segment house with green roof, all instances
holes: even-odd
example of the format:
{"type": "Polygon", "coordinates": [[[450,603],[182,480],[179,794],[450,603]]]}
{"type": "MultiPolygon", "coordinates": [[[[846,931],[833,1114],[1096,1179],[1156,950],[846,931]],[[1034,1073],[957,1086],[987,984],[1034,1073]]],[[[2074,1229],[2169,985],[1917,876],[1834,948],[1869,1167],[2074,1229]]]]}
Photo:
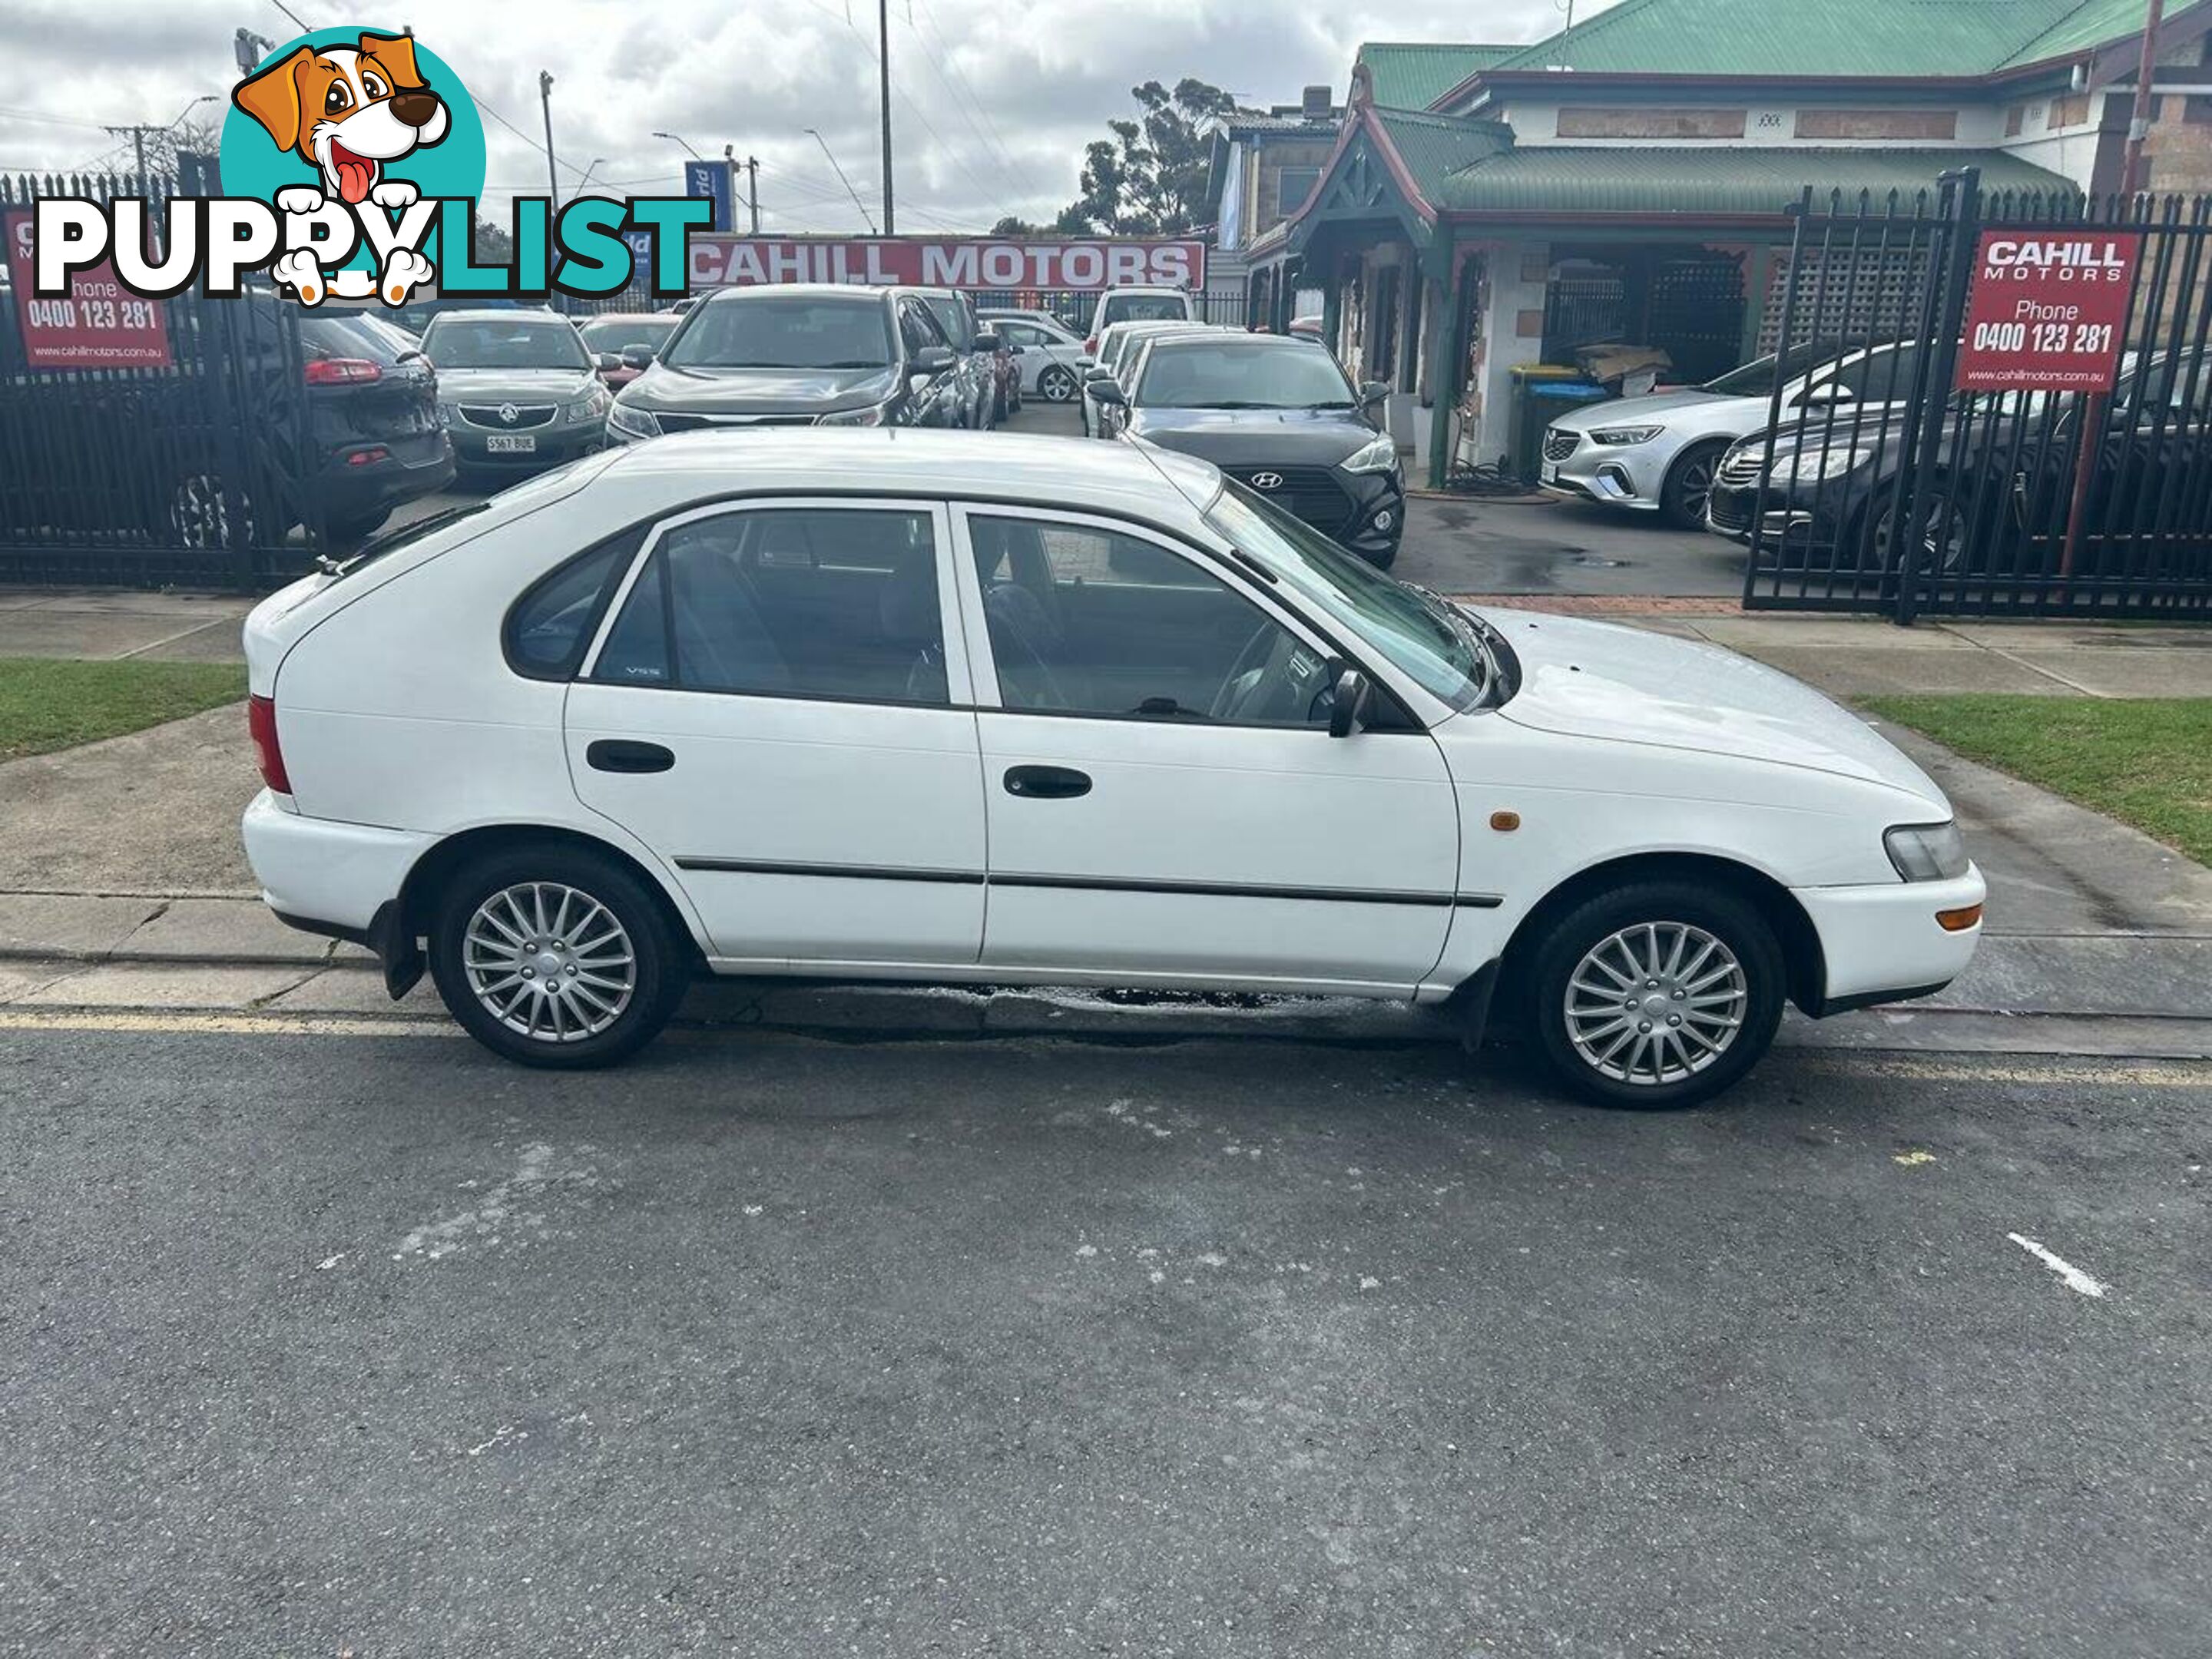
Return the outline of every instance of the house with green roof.
{"type": "MultiPolygon", "coordinates": [[[[1910,207],[1956,169],[1978,168],[1984,190],[2065,198],[2114,191],[2134,111],[2147,0],[1626,0],[1545,40],[1521,46],[1376,42],[1359,47],[1334,147],[1304,204],[1248,245],[1255,319],[1285,326],[1298,292],[1321,292],[1324,333],[1358,374],[1393,385],[1392,420],[1431,482],[1506,451],[1515,368],[1574,360],[1578,349],[1608,342],[1664,350],[1671,381],[1706,380],[1774,346],[1796,204],[1806,191],[1910,207]]],[[[2212,191],[2212,0],[2167,6],[2146,106],[2148,188],[2157,192],[2212,191]]],[[[1850,301],[1833,320],[1847,330],[1875,330],[1881,273],[1859,272],[1838,286],[1850,301]]]]}

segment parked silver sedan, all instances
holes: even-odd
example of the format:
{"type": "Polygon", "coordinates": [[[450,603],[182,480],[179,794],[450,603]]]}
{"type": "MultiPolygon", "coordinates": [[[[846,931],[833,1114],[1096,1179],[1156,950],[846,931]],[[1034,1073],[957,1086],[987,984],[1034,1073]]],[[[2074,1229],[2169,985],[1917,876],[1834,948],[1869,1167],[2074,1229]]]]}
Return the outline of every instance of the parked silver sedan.
{"type": "Polygon", "coordinates": [[[1079,397],[1081,378],[1091,362],[1080,338],[1048,313],[1035,311],[985,310],[978,313],[981,323],[1018,348],[1022,396],[1058,404],[1073,402],[1079,397]]]}
{"type": "Polygon", "coordinates": [[[1680,528],[1704,528],[1706,500],[1719,459],[1734,441],[1766,427],[1778,376],[1784,381],[1784,407],[1887,397],[1895,344],[1882,344],[1839,356],[1832,343],[1820,343],[1757,359],[1702,386],[1587,404],[1552,422],[1545,433],[1539,478],[1540,488],[1555,495],[1639,512],[1656,512],[1680,528]]]}

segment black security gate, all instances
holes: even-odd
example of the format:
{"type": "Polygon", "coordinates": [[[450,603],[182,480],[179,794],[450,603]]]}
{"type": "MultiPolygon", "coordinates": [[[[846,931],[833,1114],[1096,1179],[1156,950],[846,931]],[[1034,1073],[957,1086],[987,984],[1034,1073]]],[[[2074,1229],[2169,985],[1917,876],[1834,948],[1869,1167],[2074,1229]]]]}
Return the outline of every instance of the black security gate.
{"type": "MultiPolygon", "coordinates": [[[[189,292],[167,301],[143,301],[119,292],[40,303],[10,286],[0,291],[0,581],[67,585],[253,587],[287,579],[306,568],[320,544],[321,515],[306,481],[313,468],[297,308],[269,295],[219,301],[189,292]],[[126,368],[55,363],[47,360],[64,339],[99,349],[120,317],[129,328],[150,309],[159,314],[158,329],[132,328],[134,341],[158,340],[158,361],[126,368]]],[[[105,199],[138,189],[131,178],[0,179],[0,222],[14,227],[40,194],[105,199]]]]}
{"type": "Polygon", "coordinates": [[[1918,613],[2212,619],[2212,198],[1984,195],[1972,169],[1942,178],[1935,197],[1881,203],[1804,195],[1766,337],[1795,353],[1776,380],[1766,428],[1723,457],[1709,507],[1713,526],[1747,541],[1746,608],[1876,612],[1908,623],[1918,613]],[[1977,247],[1984,231],[2019,232],[2025,238],[2140,232],[2113,392],[1954,392],[1977,247]]]}

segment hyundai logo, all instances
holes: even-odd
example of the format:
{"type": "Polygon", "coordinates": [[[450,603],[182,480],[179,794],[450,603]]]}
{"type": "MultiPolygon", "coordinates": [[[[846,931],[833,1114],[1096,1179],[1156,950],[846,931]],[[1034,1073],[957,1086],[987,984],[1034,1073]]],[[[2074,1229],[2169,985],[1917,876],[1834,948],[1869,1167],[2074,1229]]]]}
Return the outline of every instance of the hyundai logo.
{"type": "Polygon", "coordinates": [[[501,422],[511,426],[516,423],[520,417],[520,410],[516,405],[510,402],[501,404],[497,412],[501,422]]]}
{"type": "Polygon", "coordinates": [[[1250,475],[1249,483],[1256,489],[1273,491],[1280,488],[1285,481],[1281,474],[1269,471],[1261,471],[1250,475]]]}

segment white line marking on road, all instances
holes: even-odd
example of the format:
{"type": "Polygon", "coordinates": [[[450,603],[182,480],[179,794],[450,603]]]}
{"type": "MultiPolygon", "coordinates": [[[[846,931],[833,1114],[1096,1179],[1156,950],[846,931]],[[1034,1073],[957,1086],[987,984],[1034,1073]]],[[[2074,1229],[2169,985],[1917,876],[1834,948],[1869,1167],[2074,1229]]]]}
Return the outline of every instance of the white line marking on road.
{"type": "Polygon", "coordinates": [[[2011,1241],[2035,1257],[2061,1278],[2069,1289],[2090,1297],[2104,1297],[2108,1288],[2105,1284],[2073,1266],[2038,1242],[2015,1232],[2007,1235],[2011,1241]]]}

